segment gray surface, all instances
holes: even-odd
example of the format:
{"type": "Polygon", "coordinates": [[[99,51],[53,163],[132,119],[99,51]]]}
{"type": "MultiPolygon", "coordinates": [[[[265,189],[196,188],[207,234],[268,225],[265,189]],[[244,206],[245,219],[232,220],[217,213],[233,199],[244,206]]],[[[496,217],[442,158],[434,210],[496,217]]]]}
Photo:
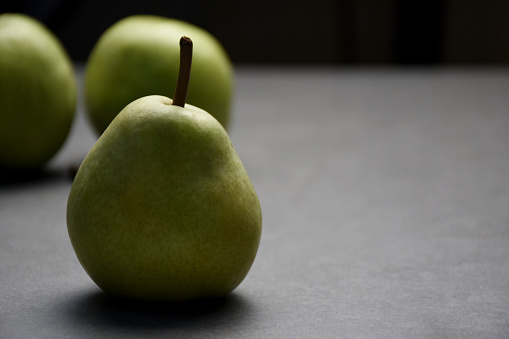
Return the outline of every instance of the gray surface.
{"type": "Polygon", "coordinates": [[[273,337],[368,338],[501,338],[509,336],[509,95],[509,70],[319,70],[238,69],[237,92],[231,138],[257,189],[264,213],[264,229],[259,253],[249,276],[233,294],[218,303],[181,306],[120,304],[104,296],[80,267],[69,242],[65,222],[66,200],[71,184],[66,172],[69,165],[80,161],[95,140],[81,110],[70,139],[42,178],[0,186],[0,338],[46,338],[206,336],[260,338],[273,337]]]}

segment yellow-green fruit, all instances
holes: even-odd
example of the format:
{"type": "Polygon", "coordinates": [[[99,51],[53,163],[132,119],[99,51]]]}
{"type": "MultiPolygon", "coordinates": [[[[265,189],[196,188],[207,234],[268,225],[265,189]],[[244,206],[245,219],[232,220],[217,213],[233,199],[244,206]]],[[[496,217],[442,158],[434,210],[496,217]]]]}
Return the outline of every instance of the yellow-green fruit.
{"type": "Polygon", "coordinates": [[[247,275],[256,256],[262,231],[262,215],[257,195],[243,165],[223,127],[207,112],[187,104],[183,107],[172,105],[172,99],[160,96],[148,96],[134,101],[123,109],[100,137],[80,166],[70,192],[67,208],[67,222],[70,239],[77,256],[84,269],[99,287],[113,296],[149,300],[171,301],[223,296],[237,287],[247,275]]]}
{"type": "Polygon", "coordinates": [[[187,98],[187,103],[197,106],[211,114],[227,129],[230,118],[230,111],[232,102],[233,80],[233,69],[230,59],[221,44],[207,31],[186,22],[158,16],[136,15],[121,20],[104,32],[94,48],[86,65],[85,80],[85,101],[89,119],[100,135],[117,114],[129,103],[141,97],[149,95],[161,95],[173,97],[178,74],[179,56],[179,37],[188,36],[194,41],[193,65],[187,98]]]}
{"type": "Polygon", "coordinates": [[[32,18],[21,14],[8,13],[0,15],[0,167],[14,169],[31,169],[41,167],[60,149],[67,137],[75,114],[76,104],[76,83],[71,61],[60,42],[44,25],[32,18]]]}

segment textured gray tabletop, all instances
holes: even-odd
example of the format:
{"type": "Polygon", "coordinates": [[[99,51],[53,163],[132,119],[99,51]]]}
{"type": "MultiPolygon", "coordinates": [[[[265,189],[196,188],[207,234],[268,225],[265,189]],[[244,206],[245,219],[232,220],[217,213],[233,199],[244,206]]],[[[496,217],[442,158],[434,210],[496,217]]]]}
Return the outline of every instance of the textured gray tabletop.
{"type": "Polygon", "coordinates": [[[509,70],[490,69],[424,70],[269,69],[241,68],[237,70],[235,117],[229,133],[259,194],[264,216],[262,241],[255,264],[245,281],[228,297],[217,302],[182,305],[154,305],[122,303],[111,300],[96,287],[80,266],[69,243],[65,219],[66,201],[71,185],[67,169],[81,160],[95,141],[81,105],[69,140],[45,172],[29,180],[0,179],[0,338],[141,338],[146,337],[349,338],[508,338],[509,328],[509,70]]]}

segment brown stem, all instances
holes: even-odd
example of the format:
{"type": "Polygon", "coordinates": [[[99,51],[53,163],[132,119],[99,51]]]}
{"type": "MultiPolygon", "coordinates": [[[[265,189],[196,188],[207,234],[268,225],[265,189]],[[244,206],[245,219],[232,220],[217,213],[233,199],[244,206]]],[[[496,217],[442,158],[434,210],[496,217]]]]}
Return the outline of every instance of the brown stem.
{"type": "Polygon", "coordinates": [[[186,99],[190,77],[192,60],[192,56],[193,44],[191,39],[183,35],[180,40],[180,63],[177,84],[174,95],[172,104],[179,106],[184,107],[186,99]]]}

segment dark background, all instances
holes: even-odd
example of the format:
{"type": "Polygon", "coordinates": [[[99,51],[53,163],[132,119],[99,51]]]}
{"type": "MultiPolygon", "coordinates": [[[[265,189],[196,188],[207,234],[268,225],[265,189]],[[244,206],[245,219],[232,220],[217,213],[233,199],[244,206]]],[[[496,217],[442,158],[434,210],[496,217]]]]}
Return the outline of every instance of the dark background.
{"type": "Polygon", "coordinates": [[[18,1],[4,0],[0,6],[1,12],[24,12],[41,20],[58,35],[75,61],[82,62],[86,60],[93,46],[103,31],[119,19],[132,14],[155,14],[182,19],[207,29],[221,41],[236,64],[328,64],[369,65],[446,64],[508,64],[509,57],[509,0],[447,0],[441,1],[373,0],[259,0],[255,2],[234,0],[192,0],[178,1],[146,0],[129,1],[113,0],[22,0],[18,1]]]}

